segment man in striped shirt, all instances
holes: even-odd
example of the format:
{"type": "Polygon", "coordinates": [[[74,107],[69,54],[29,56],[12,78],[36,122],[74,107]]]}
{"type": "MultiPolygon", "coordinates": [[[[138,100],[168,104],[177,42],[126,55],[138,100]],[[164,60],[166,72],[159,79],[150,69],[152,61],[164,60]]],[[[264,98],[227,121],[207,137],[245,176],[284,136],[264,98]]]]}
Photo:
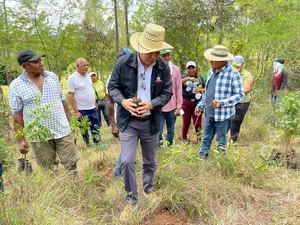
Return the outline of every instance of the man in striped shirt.
{"type": "Polygon", "coordinates": [[[227,143],[226,136],[231,124],[231,120],[235,114],[235,104],[241,101],[244,97],[244,93],[240,74],[227,62],[233,59],[233,55],[229,53],[227,47],[220,45],[218,45],[213,48],[206,50],[204,54],[205,58],[210,61],[211,69],[206,82],[206,91],[203,95],[195,110],[197,114],[204,110],[204,131],[199,156],[200,158],[205,159],[208,157],[209,152],[215,133],[217,137],[216,137],[219,153],[224,154],[226,150],[227,143]]]}

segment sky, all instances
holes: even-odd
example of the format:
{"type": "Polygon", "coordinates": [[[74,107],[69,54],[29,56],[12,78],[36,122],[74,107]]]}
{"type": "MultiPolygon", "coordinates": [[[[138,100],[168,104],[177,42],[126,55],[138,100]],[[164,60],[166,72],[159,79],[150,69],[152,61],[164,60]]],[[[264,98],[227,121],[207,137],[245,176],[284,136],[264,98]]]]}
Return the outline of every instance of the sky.
{"type": "MultiPolygon", "coordinates": [[[[65,0],[40,0],[40,2],[38,6],[38,10],[40,11],[44,10],[49,16],[50,23],[54,25],[58,25],[59,21],[59,17],[61,13],[61,11],[66,9],[67,7],[67,1],[65,0]]],[[[65,23],[76,22],[77,22],[81,21],[83,17],[83,12],[75,8],[76,9],[71,11],[73,12],[68,12],[69,15],[74,14],[72,15],[77,15],[71,19],[71,22],[69,18],[66,18],[65,23]]],[[[7,8],[15,9],[20,7],[21,6],[20,2],[22,1],[20,0],[6,0],[6,4],[7,8]]],[[[84,5],[85,0],[75,0],[76,4],[79,5],[84,5]]]]}

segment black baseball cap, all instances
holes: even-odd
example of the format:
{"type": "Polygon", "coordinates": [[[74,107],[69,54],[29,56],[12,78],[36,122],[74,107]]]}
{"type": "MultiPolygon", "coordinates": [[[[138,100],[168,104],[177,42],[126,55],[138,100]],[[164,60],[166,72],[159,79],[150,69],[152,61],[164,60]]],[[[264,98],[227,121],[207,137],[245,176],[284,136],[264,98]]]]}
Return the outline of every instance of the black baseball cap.
{"type": "Polygon", "coordinates": [[[45,55],[40,55],[30,49],[25,49],[27,50],[23,50],[18,53],[17,60],[19,64],[19,65],[23,65],[22,64],[27,62],[31,62],[41,59],[41,57],[45,57],[45,55]]]}

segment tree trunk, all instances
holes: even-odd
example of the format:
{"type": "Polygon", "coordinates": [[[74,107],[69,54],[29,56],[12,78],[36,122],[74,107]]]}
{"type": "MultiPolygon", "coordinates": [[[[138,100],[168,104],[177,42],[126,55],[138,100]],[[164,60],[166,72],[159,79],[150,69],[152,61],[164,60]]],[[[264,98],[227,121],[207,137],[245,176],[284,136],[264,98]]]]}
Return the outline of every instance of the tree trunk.
{"type": "Polygon", "coordinates": [[[129,45],[129,35],[128,20],[128,4],[127,0],[124,0],[124,8],[125,22],[126,38],[126,45],[128,46],[126,46],[128,49],[129,45]]]}
{"type": "Polygon", "coordinates": [[[118,20],[117,5],[117,0],[114,0],[114,5],[115,21],[115,29],[116,45],[116,54],[118,53],[119,49],[119,37],[118,24],[118,20]]]}

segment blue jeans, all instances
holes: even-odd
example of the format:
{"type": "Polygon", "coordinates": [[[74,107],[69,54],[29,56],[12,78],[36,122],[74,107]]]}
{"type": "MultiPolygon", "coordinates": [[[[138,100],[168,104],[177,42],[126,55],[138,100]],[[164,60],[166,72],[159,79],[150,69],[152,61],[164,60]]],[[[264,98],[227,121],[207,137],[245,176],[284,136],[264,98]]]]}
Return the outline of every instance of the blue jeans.
{"type": "Polygon", "coordinates": [[[229,130],[231,123],[231,118],[228,119],[220,122],[216,122],[213,117],[207,117],[209,116],[205,115],[204,122],[204,131],[202,139],[202,144],[199,153],[199,157],[202,158],[207,158],[210,150],[212,141],[216,133],[216,138],[218,149],[220,153],[225,153],[227,145],[227,140],[226,136],[229,130]]]}
{"type": "Polygon", "coordinates": [[[114,169],[114,175],[115,177],[119,177],[122,173],[122,165],[121,154],[120,154],[118,159],[116,167],[114,169]]]}
{"type": "Polygon", "coordinates": [[[170,145],[174,144],[173,143],[174,135],[175,115],[175,110],[171,110],[173,111],[166,112],[162,112],[161,115],[160,126],[160,130],[159,141],[161,141],[163,137],[164,123],[166,120],[167,130],[167,140],[170,145]]]}
{"type": "MultiPolygon", "coordinates": [[[[96,143],[98,143],[100,140],[100,134],[99,130],[101,126],[100,123],[99,116],[97,111],[96,108],[95,109],[87,110],[79,110],[79,111],[83,117],[88,117],[88,119],[91,123],[90,128],[93,138],[93,142],[96,143]]],[[[89,135],[87,130],[83,135],[82,134],[84,140],[86,144],[89,144],[89,135]]]]}

